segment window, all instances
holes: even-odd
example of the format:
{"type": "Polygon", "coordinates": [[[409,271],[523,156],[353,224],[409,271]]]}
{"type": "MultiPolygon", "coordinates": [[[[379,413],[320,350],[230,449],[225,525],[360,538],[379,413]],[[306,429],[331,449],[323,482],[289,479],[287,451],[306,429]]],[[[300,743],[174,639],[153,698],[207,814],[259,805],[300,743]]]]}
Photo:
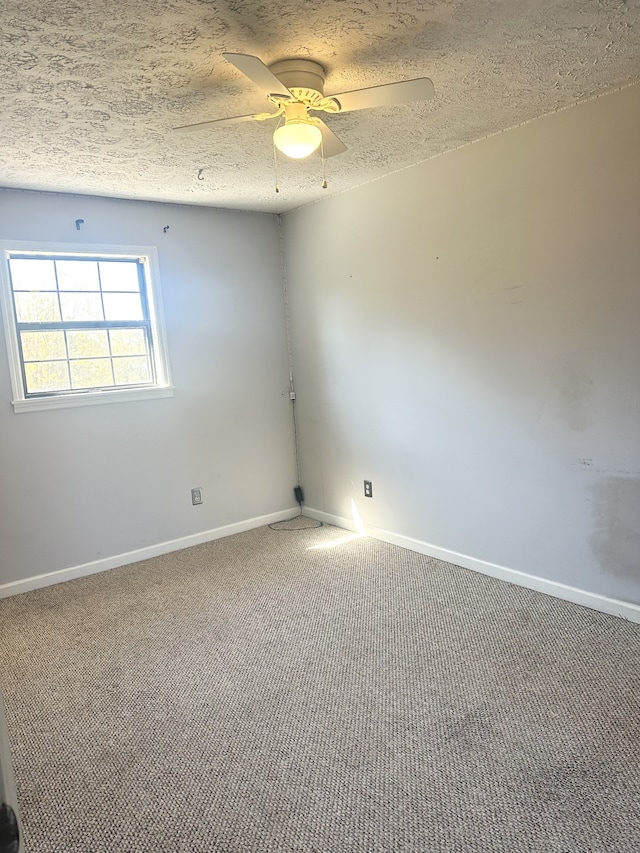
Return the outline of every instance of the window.
{"type": "Polygon", "coordinates": [[[30,244],[2,242],[2,278],[0,294],[12,376],[14,409],[18,411],[171,395],[161,318],[155,249],[134,247],[52,247],[30,244]]]}

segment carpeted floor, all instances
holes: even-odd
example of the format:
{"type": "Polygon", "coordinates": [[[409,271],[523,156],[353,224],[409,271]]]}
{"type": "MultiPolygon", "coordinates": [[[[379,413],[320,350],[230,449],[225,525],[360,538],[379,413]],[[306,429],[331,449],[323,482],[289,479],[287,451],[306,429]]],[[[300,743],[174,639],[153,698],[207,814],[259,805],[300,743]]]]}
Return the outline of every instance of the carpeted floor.
{"type": "Polygon", "coordinates": [[[636,853],[640,848],[640,627],[375,541],[327,527],[282,533],[265,528],[0,602],[0,683],[5,694],[27,853],[294,853],[384,853],[400,851],[499,853],[636,853]]]}

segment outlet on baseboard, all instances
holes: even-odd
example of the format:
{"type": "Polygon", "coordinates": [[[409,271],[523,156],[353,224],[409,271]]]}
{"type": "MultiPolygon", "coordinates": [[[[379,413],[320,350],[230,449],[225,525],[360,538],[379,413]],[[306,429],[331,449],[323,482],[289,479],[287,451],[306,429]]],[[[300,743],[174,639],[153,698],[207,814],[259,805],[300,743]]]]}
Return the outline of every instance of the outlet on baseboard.
{"type": "Polygon", "coordinates": [[[190,490],[191,491],[192,505],[201,505],[203,502],[203,491],[201,487],[197,487],[190,490]]]}

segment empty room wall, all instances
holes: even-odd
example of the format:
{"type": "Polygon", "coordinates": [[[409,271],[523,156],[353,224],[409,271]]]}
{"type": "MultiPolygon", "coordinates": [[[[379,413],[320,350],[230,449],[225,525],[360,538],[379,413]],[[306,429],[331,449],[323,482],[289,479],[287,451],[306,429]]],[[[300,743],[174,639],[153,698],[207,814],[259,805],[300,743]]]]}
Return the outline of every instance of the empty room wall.
{"type": "Polygon", "coordinates": [[[0,190],[0,238],[84,244],[155,245],[158,250],[170,364],[175,392],[171,398],[15,414],[11,406],[11,390],[4,338],[0,343],[0,585],[45,573],[78,566],[292,508],[295,466],[278,231],[276,217],[193,207],[0,190]],[[204,489],[204,505],[192,508],[189,490],[198,485],[204,489]],[[85,220],[79,232],[74,225],[78,218],[85,220]]]}
{"type": "Polygon", "coordinates": [[[284,219],[287,270],[292,316],[301,476],[308,508],[349,521],[358,513],[366,525],[449,554],[453,561],[460,555],[632,603],[640,603],[640,183],[640,89],[637,85],[533,122],[349,192],[290,213],[284,219]],[[373,499],[361,496],[364,478],[373,480],[373,499]],[[309,261],[310,234],[319,248],[309,261]]]}

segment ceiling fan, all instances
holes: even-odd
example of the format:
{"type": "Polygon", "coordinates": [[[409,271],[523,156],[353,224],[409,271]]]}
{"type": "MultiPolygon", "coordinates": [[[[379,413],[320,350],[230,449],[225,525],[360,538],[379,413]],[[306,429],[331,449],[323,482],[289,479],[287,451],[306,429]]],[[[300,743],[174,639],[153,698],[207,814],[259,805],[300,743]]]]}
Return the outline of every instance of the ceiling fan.
{"type": "Polygon", "coordinates": [[[268,101],[275,107],[275,111],[213,120],[174,128],[177,132],[189,132],[249,121],[262,121],[284,116],[284,124],[280,123],[274,133],[274,144],[285,155],[295,159],[307,157],[321,146],[323,157],[330,157],[344,152],[346,147],[327,125],[318,116],[310,116],[310,112],[342,113],[369,108],[407,103],[431,98],[434,93],[433,82],[427,78],[407,80],[326,96],[324,92],[325,72],[321,65],[308,59],[290,59],[279,61],[267,66],[258,57],[237,53],[223,53],[225,58],[267,94],[268,101]]]}

